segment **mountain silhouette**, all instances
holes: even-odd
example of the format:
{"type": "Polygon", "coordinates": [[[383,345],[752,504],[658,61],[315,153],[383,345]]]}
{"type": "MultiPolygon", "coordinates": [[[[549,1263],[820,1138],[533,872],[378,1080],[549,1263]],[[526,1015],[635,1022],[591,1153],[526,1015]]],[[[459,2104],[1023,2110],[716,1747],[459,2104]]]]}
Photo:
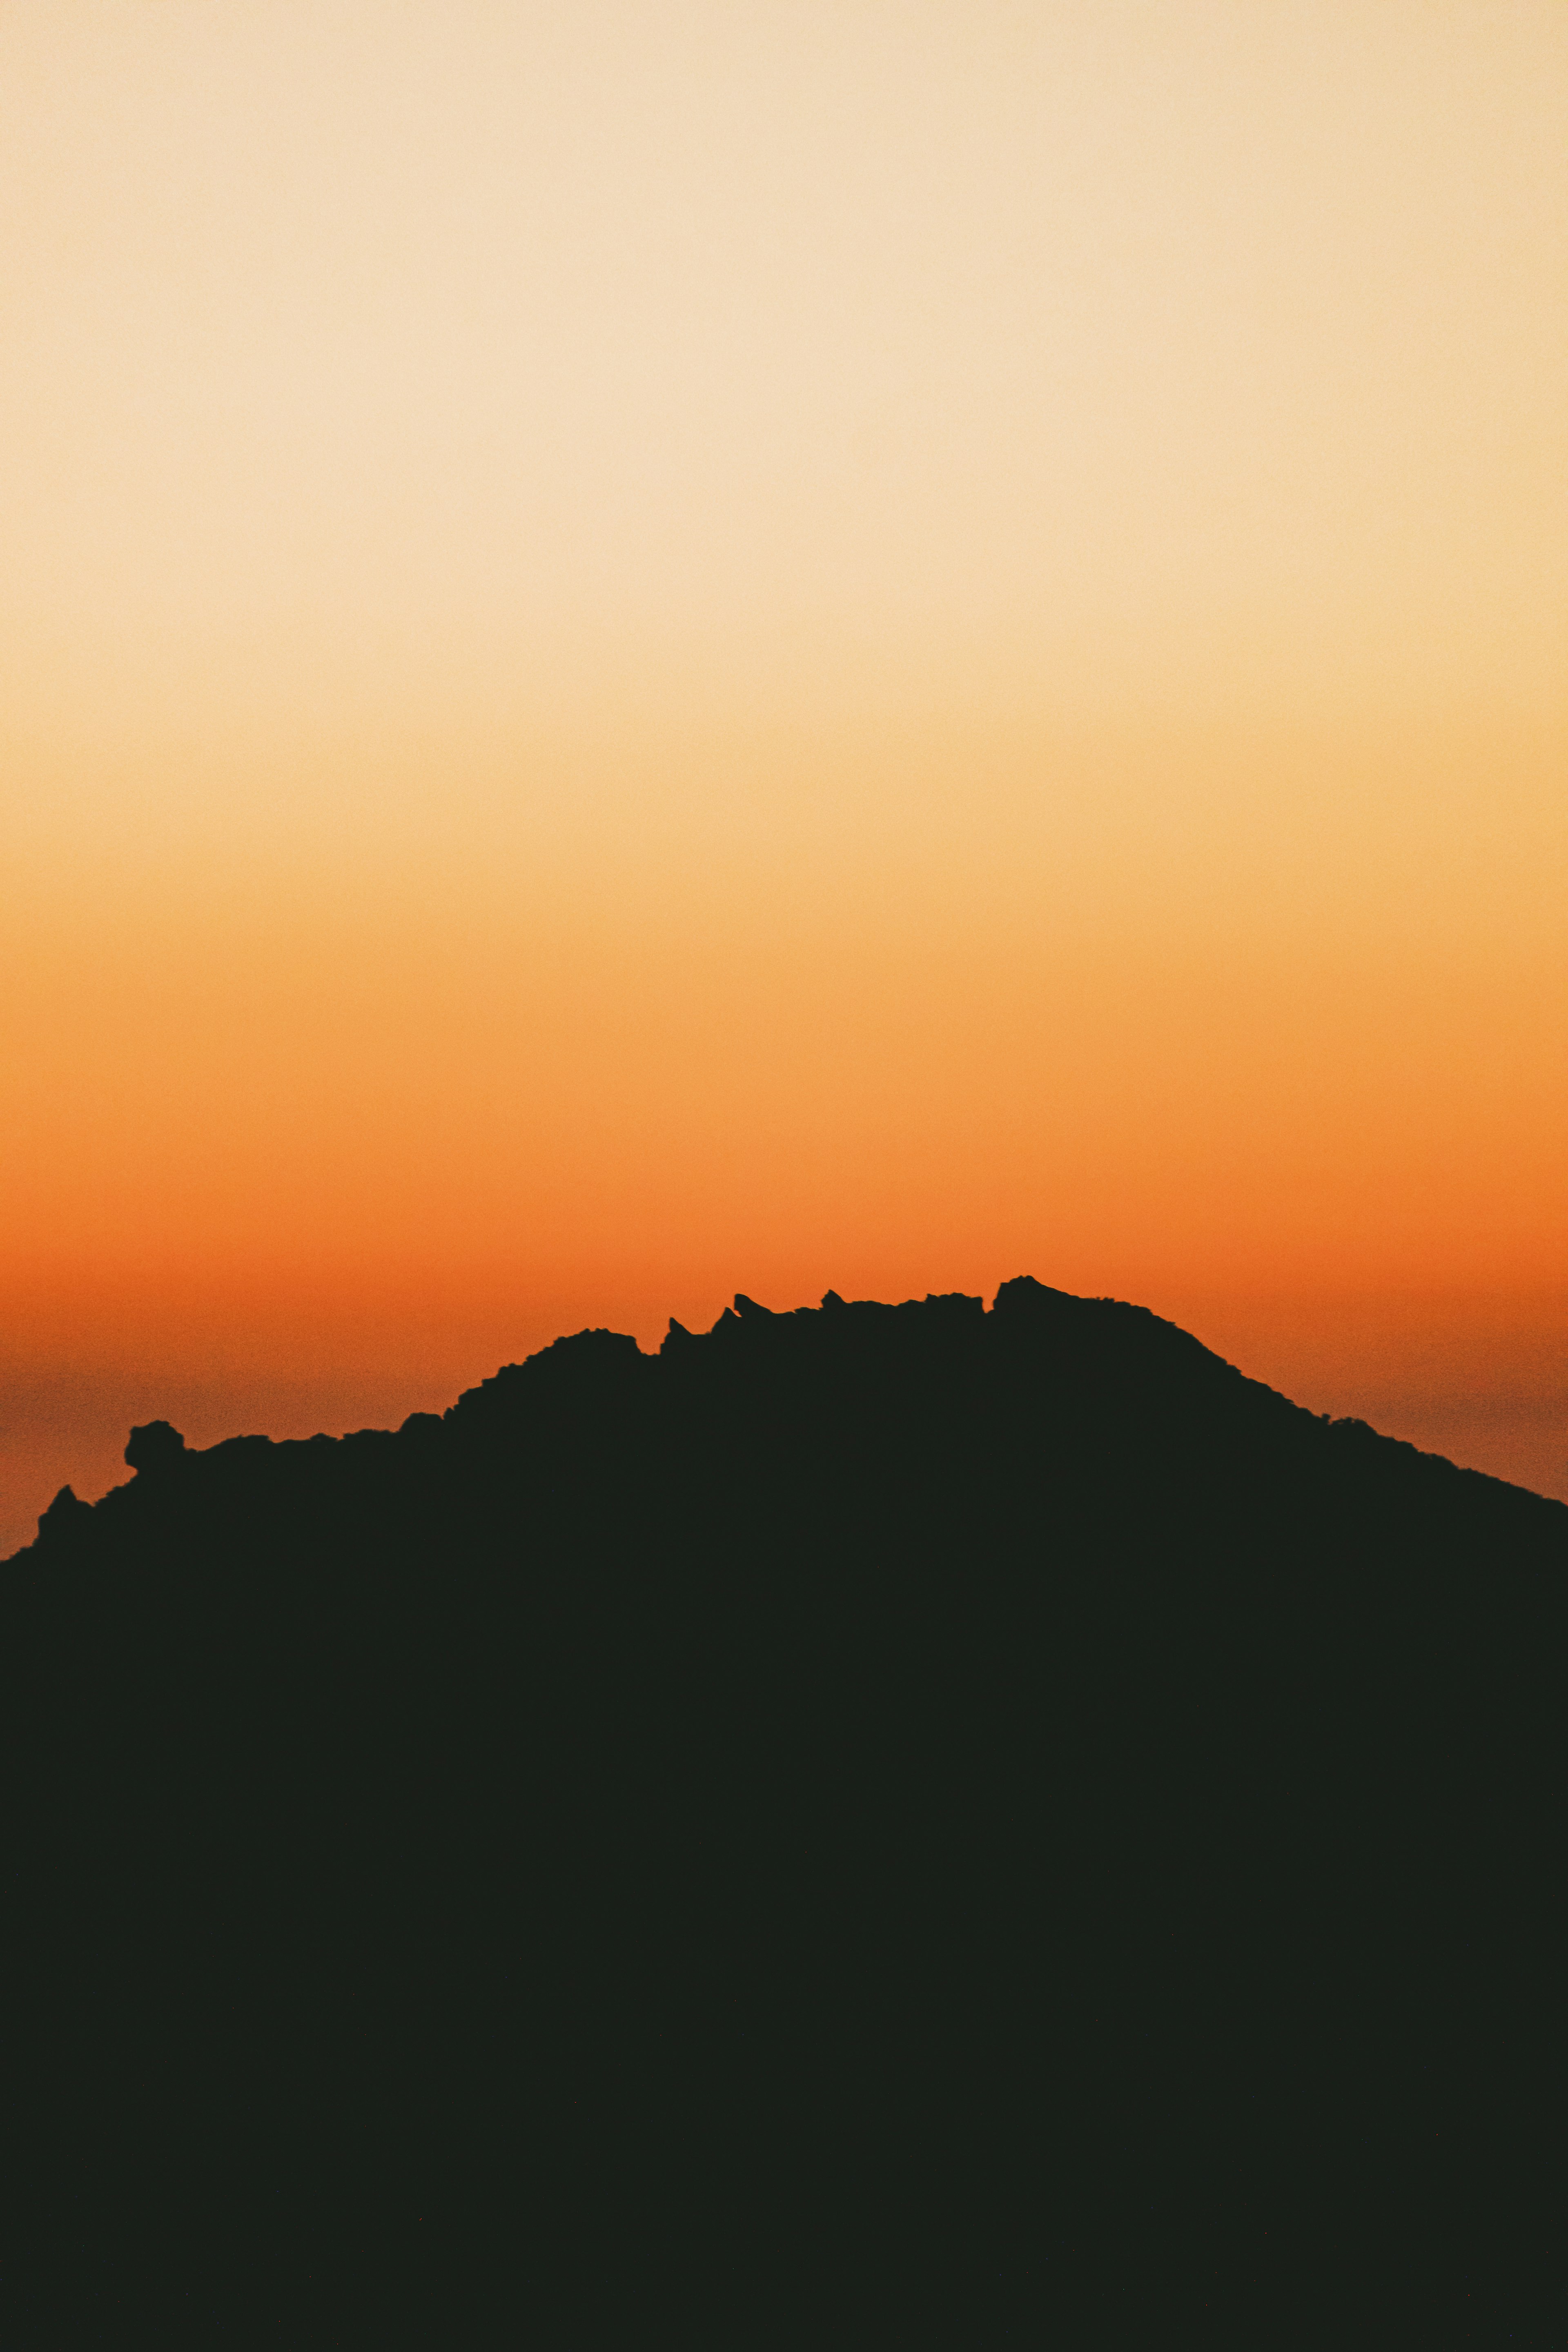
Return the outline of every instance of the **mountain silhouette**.
{"type": "Polygon", "coordinates": [[[132,1432],[129,1482],[89,1507],[65,1488],[1,1577],[12,2166],[0,2289],[18,2344],[188,2325],[201,2341],[792,2345],[1418,2341],[1554,2341],[1561,2315],[1568,1508],[1289,1402],[1146,1310],[1018,1280],[996,1294],[773,1313],[742,1295],[704,1336],[674,1324],[656,1356],[609,1330],[565,1338],[396,1432],[193,1448],[161,1421],[132,1432]]]}

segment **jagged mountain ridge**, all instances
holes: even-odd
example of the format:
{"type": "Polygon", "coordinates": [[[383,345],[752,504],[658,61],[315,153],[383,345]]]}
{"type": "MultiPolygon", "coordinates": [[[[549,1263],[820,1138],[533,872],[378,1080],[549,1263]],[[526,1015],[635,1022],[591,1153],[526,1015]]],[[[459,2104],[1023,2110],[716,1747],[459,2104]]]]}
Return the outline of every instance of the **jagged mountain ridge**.
{"type": "Polygon", "coordinates": [[[1229,2314],[1258,2342],[1300,2311],[1307,2342],[1527,2310],[1563,2183],[1546,2145],[1561,2093],[1568,1509],[1288,1402],[1144,1310],[1020,1280],[997,1295],[769,1313],[743,1297],[701,1338],[675,1327],[656,1357],[607,1331],[565,1339],[396,1433],[191,1450],[163,1423],[132,1433],[132,1480],[92,1507],[58,1503],[0,1581],[0,1695],[27,2184],[8,2212],[15,2276],[55,2213],[95,2217],[64,2268],[119,2315],[198,2296],[210,2334],[243,2291],[276,2330],[473,2332],[487,2299],[546,2341],[626,2341],[668,2323],[710,2342],[1022,2341],[1116,2305],[1168,2330],[1229,2314]]]}
{"type": "MultiPolygon", "coordinates": [[[[1322,1421],[1241,1374],[1177,1327],[1122,1301],[1079,1298],[1023,1277],[1003,1286],[988,1315],[983,1299],[957,1293],[895,1305],[845,1301],[830,1291],[819,1307],[774,1313],[742,1294],[702,1338],[674,1321],[657,1357],[645,1356],[630,1337],[595,1329],[561,1339],[467,1391],[444,1415],[416,1413],[395,1433],[363,1431],[340,1441],[234,1438],[193,1455],[165,1423],[134,1433],[126,1455],[138,1478],[103,1499],[98,1538],[173,1497],[169,1477],[260,1489],[297,1476],[306,1489],[328,1475],[326,1447],[340,1446],[333,1468],[351,1486],[402,1458],[433,1470],[437,1433],[447,1451],[486,1453],[505,1440],[527,1447],[531,1413],[552,1428],[570,1411],[631,1412],[636,1443],[647,1414],[679,1414],[688,1397],[719,1387],[731,1418],[744,1418],[746,1383],[771,1410],[816,1411],[818,1443],[833,1446],[832,1418],[876,1412],[858,1384],[875,1382],[888,1405],[919,1417],[934,1410],[928,1382],[948,1383],[942,1409],[962,1413],[964,1384],[1005,1388],[1013,1405],[1052,1415],[1058,1452],[1065,1427],[1078,1447],[1091,1431],[1103,1446],[1168,1453],[1171,1433],[1286,1450],[1297,1470],[1333,1481],[1349,1465],[1357,1490],[1368,1478],[1425,1480],[1424,1500],[1435,1494],[1432,1478],[1462,1478],[1467,1501],[1486,1491],[1496,1508],[1511,1496],[1521,1527],[1538,1497],[1378,1434],[1359,1420],[1322,1421]]],[[[39,1523],[45,1549],[86,1540],[89,1510],[65,1487],[39,1523]]],[[[1033,1442],[1050,1452],[1053,1429],[1039,1429],[1033,1442]]]]}

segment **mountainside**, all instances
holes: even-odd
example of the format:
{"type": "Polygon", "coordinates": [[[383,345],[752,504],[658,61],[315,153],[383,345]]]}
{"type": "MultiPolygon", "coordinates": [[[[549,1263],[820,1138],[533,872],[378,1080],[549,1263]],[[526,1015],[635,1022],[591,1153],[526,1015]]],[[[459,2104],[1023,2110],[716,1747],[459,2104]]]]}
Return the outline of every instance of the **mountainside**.
{"type": "Polygon", "coordinates": [[[1071,2312],[1079,2341],[1159,2321],[1314,2344],[1421,2321],[1434,2342],[1546,2324],[1559,2218],[1568,1508],[1289,1404],[1144,1310],[1021,1281],[997,1295],[771,1314],[743,1297],[702,1338],[674,1326],[657,1358],[611,1332],[579,1333],[393,1433],[188,1449],[163,1423],[132,1433],[132,1480],[89,1508],[64,1492],[0,1579],[15,2114],[25,2119],[6,2225],[6,2292],[24,2298],[54,2224],[71,2234],[67,2274],[113,2334],[146,2314],[256,2314],[259,2341],[368,2340],[410,2317],[468,2341],[469,2303],[545,2343],[626,2342],[657,2328],[723,2342],[1037,2341],[1071,2312]]]}

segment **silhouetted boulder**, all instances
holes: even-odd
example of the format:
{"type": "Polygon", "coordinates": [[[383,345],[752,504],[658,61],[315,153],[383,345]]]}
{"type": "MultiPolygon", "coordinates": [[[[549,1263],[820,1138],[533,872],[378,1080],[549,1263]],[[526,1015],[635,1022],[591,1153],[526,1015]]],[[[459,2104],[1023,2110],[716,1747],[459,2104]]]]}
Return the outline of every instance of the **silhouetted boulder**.
{"type": "Polygon", "coordinates": [[[441,1414],[421,1411],[410,1413],[401,1424],[398,1434],[405,1438],[417,1439],[437,1436],[444,1427],[444,1418],[441,1414]]]}
{"type": "Polygon", "coordinates": [[[124,1454],[125,1461],[138,1475],[152,1477],[165,1475],[183,1461],[187,1452],[184,1437],[165,1420],[159,1420],[132,1429],[124,1454]]]}

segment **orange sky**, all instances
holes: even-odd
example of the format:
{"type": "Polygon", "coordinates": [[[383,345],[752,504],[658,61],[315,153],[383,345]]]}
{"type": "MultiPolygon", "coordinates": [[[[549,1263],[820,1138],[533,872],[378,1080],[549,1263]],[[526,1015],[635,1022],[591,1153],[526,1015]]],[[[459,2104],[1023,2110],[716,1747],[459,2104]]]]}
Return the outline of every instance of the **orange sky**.
{"type": "Polygon", "coordinates": [[[1060,0],[1060,5],[519,5],[513,0],[37,0],[0,14],[0,1549],[23,1538],[58,1483],[110,1484],[129,1419],[168,1411],[194,1439],[400,1419],[566,1328],[710,1318],[738,1286],[769,1300],[987,1286],[1014,1273],[1146,1300],[1292,1393],[1568,1495],[1568,11],[1542,5],[1060,0]]]}

